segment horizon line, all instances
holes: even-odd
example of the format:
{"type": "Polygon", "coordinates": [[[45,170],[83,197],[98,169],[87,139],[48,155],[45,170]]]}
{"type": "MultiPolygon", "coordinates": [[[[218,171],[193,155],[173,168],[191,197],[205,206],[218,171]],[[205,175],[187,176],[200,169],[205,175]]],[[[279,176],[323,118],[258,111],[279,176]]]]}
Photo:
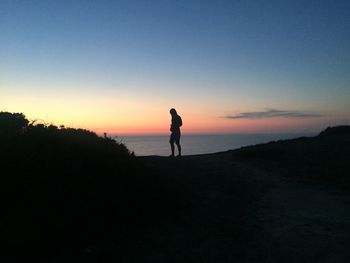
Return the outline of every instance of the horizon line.
{"type": "MultiPolygon", "coordinates": [[[[272,135],[276,134],[281,135],[279,134],[300,135],[311,135],[320,133],[322,131],[311,131],[297,132],[293,131],[295,132],[238,132],[210,133],[183,133],[180,135],[185,136],[207,136],[228,135],[243,135],[247,134],[252,135],[266,135],[270,134],[272,135]]],[[[136,133],[128,134],[108,133],[106,133],[107,136],[122,137],[146,137],[163,136],[165,137],[170,136],[170,132],[169,134],[165,133],[146,133],[134,134],[136,133]]],[[[96,132],[97,135],[102,136],[104,135],[104,133],[96,132]]]]}

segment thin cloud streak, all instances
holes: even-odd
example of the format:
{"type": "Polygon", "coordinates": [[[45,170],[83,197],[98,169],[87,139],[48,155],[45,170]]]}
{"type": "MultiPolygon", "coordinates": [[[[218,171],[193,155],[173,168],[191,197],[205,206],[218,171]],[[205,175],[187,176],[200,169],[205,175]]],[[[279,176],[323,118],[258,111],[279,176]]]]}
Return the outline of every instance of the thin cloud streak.
{"type": "Polygon", "coordinates": [[[293,118],[312,118],[325,117],[322,114],[305,111],[297,111],[283,110],[273,109],[269,109],[265,111],[249,112],[242,112],[236,115],[228,115],[224,116],[224,118],[231,119],[255,119],[272,118],[276,117],[293,118]]]}

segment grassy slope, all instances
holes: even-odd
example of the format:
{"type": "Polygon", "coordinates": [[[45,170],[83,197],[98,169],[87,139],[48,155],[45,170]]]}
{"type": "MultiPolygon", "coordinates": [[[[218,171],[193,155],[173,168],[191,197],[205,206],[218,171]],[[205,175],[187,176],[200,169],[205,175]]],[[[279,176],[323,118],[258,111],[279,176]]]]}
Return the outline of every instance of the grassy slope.
{"type": "Polygon", "coordinates": [[[309,138],[301,138],[289,140],[273,142],[252,146],[244,147],[233,152],[233,156],[245,161],[251,161],[255,165],[279,172],[285,175],[289,175],[300,180],[307,180],[313,183],[326,183],[343,187],[349,189],[350,185],[350,126],[329,128],[322,132],[318,136],[309,138]]]}
{"type": "Polygon", "coordinates": [[[0,221],[1,239],[6,245],[1,255],[5,259],[24,257],[44,261],[63,253],[70,254],[79,253],[86,247],[99,240],[109,240],[116,243],[125,241],[129,232],[152,222],[154,218],[162,218],[171,213],[169,204],[174,200],[172,191],[168,189],[165,182],[140,164],[124,145],[109,138],[102,138],[90,131],[43,125],[30,125],[23,115],[0,112],[0,161],[1,173],[0,182],[1,202],[0,221]]]}

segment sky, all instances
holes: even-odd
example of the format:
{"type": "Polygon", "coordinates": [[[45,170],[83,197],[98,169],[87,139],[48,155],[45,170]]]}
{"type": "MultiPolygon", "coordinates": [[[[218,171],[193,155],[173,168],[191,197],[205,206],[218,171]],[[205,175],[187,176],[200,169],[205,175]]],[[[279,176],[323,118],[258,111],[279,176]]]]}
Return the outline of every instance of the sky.
{"type": "Polygon", "coordinates": [[[22,112],[31,120],[93,130],[98,133],[127,134],[165,134],[169,132],[170,115],[168,110],[174,107],[183,118],[183,133],[279,133],[318,132],[328,126],[350,124],[350,1],[324,0],[293,1],[261,0],[197,1],[185,0],[169,1],[134,0],[118,1],[72,1],[0,0],[0,111],[22,112]]]}

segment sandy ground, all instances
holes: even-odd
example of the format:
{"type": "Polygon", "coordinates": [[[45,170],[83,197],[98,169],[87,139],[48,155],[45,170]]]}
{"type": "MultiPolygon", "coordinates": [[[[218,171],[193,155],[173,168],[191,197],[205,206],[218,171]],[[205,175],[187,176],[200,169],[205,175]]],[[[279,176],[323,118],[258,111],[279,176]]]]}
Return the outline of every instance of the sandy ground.
{"type": "Polygon", "coordinates": [[[182,188],[187,203],[176,216],[146,230],[144,234],[134,246],[135,255],[127,258],[131,261],[154,262],[350,262],[350,197],[349,193],[324,185],[307,183],[285,176],[274,170],[262,169],[251,163],[235,159],[230,151],[225,153],[182,157],[181,159],[151,156],[147,157],[139,157],[144,164],[161,174],[177,188],[182,188]]]}
{"type": "Polygon", "coordinates": [[[160,219],[155,219],[153,224],[137,227],[128,234],[128,238],[116,237],[121,243],[98,241],[95,246],[84,250],[83,255],[73,259],[61,258],[54,262],[160,262],[257,262],[318,262],[341,263],[350,262],[350,194],[329,185],[298,180],[292,176],[287,176],[279,169],[268,168],[260,163],[244,161],[233,156],[233,152],[172,158],[155,156],[137,157],[144,165],[162,177],[167,185],[177,191],[179,208],[175,206],[173,215],[160,219]]]}
{"type": "Polygon", "coordinates": [[[260,170],[252,174],[261,178],[270,183],[270,188],[261,195],[257,200],[257,208],[256,219],[258,224],[257,233],[257,244],[260,253],[266,262],[349,262],[350,258],[350,211],[349,207],[350,201],[350,195],[338,189],[323,185],[314,185],[300,181],[296,181],[291,178],[283,177],[283,174],[277,174],[264,172],[260,170]]]}

